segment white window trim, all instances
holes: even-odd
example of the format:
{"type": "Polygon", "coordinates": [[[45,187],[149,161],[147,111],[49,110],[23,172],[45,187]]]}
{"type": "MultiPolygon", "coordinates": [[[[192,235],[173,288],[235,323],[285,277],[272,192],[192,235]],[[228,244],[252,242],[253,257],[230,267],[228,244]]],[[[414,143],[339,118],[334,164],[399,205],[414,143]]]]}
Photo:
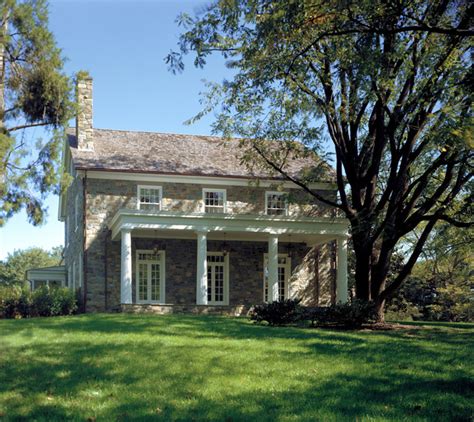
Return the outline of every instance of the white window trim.
{"type": "MultiPolygon", "coordinates": [[[[229,253],[219,252],[207,252],[207,256],[224,256],[224,299],[222,302],[210,301],[208,299],[208,305],[215,306],[224,306],[229,305],[229,253]]],[[[206,264],[209,265],[209,263],[206,264]]],[[[207,296],[207,291],[206,294],[207,296]]]]}
{"type": "Polygon", "coordinates": [[[79,257],[78,269],[79,273],[79,278],[78,276],[79,282],[79,288],[82,288],[83,284],[83,254],[84,253],[80,252],[79,257]]]}
{"type": "Polygon", "coordinates": [[[79,215],[78,209],[79,211],[78,202],[78,197],[76,194],[74,205],[74,209],[75,227],[75,231],[77,231],[79,226],[79,215]]]}
{"type": "Polygon", "coordinates": [[[69,234],[70,219],[69,215],[66,216],[65,225],[65,240],[66,246],[64,247],[68,248],[69,244],[70,232],[69,234]]]}
{"type": "MultiPolygon", "coordinates": [[[[275,216],[275,214],[268,214],[268,196],[274,194],[283,196],[287,194],[285,192],[273,191],[265,191],[265,215],[275,216]]],[[[283,216],[288,216],[288,202],[286,198],[285,199],[285,214],[284,212],[283,216]]]]}
{"type": "MultiPolygon", "coordinates": [[[[202,191],[202,212],[206,214],[206,207],[205,196],[206,192],[216,192],[223,193],[223,213],[227,213],[227,198],[226,189],[203,188],[202,191]]],[[[214,207],[217,208],[219,207],[214,207]]]]}
{"type": "MultiPolygon", "coordinates": [[[[136,295],[136,304],[165,304],[166,281],[165,278],[166,273],[165,268],[166,258],[166,254],[165,250],[160,250],[156,251],[160,254],[160,260],[154,260],[140,261],[138,258],[140,253],[155,253],[155,250],[136,250],[136,257],[135,261],[136,271],[135,285],[136,295]],[[160,301],[139,300],[139,262],[156,263],[160,264],[160,301]]],[[[148,289],[152,288],[148,284],[148,289]]],[[[150,291],[148,291],[148,296],[150,295],[150,291]]]]}
{"type": "MultiPolygon", "coordinates": [[[[140,198],[140,190],[143,189],[154,189],[159,191],[159,201],[158,206],[159,204],[159,210],[162,210],[162,199],[163,197],[162,186],[146,185],[137,185],[137,209],[141,210],[140,205],[141,205],[140,198]]],[[[156,205],[158,203],[152,203],[156,205]]]]}
{"type": "MultiPolygon", "coordinates": [[[[278,258],[282,257],[286,258],[286,264],[278,264],[278,267],[285,267],[285,273],[286,277],[285,284],[285,299],[289,299],[290,295],[290,290],[289,281],[291,277],[291,257],[287,254],[283,253],[279,253],[278,258]]],[[[262,282],[263,290],[262,294],[263,296],[263,302],[267,304],[267,299],[265,296],[265,267],[268,266],[268,253],[264,253],[263,270],[263,284],[262,282]]],[[[268,290],[270,287],[268,285],[268,290]]]]}
{"type": "Polygon", "coordinates": [[[76,276],[77,278],[76,269],[76,263],[77,262],[73,261],[72,268],[72,287],[74,291],[76,288],[76,276]]]}

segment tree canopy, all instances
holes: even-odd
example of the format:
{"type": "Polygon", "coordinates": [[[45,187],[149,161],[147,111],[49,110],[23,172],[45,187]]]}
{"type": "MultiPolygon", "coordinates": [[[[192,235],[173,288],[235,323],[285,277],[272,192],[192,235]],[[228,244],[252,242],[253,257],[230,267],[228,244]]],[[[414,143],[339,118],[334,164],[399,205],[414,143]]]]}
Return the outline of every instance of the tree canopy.
{"type": "Polygon", "coordinates": [[[249,164],[258,158],[261,163],[291,179],[318,200],[340,209],[350,222],[356,262],[355,278],[357,297],[376,301],[380,313],[387,298],[391,297],[413,268],[433,228],[441,221],[464,227],[471,226],[473,161],[472,108],[473,69],[470,53],[471,48],[473,5],[467,1],[429,0],[350,1],[320,0],[299,1],[221,0],[211,4],[195,16],[183,14],[177,18],[182,28],[178,51],[172,51],[166,59],[172,71],[183,71],[185,55],[193,54],[195,66],[204,67],[210,54],[222,54],[235,75],[222,83],[210,82],[204,98],[204,109],[196,118],[213,111],[217,114],[213,130],[224,135],[246,137],[250,146],[249,164]],[[296,180],[286,173],[286,163],[295,147],[295,140],[302,142],[308,150],[323,153],[327,141],[334,146],[339,200],[332,201],[309,188],[314,172],[296,180]],[[421,229],[420,236],[395,277],[387,280],[392,255],[403,239],[416,229],[421,229]],[[269,150],[264,139],[279,140],[279,151],[269,150]]]}
{"type": "Polygon", "coordinates": [[[33,268],[39,268],[59,265],[62,259],[62,247],[57,247],[49,251],[36,247],[20,250],[16,250],[12,253],[8,255],[4,262],[0,262],[0,284],[23,286],[26,281],[26,271],[33,268]]]}
{"type": "Polygon", "coordinates": [[[25,209],[31,223],[38,224],[43,221],[45,212],[43,201],[48,192],[59,190],[59,175],[58,168],[64,129],[73,112],[72,93],[70,80],[63,72],[63,59],[52,34],[48,28],[48,13],[46,0],[3,0],[0,5],[0,198],[0,225],[21,209],[25,209]],[[45,129],[46,141],[36,136],[34,130],[37,126],[45,129]]]}

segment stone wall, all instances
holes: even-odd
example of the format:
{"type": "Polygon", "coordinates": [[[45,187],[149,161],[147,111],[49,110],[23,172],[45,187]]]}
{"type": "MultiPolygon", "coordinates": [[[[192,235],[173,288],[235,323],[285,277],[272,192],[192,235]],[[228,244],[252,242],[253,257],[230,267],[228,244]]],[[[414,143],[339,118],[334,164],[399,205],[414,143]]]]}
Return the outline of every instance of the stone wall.
{"type": "MultiPolygon", "coordinates": [[[[87,282],[87,311],[98,311],[119,309],[120,301],[120,241],[111,241],[108,224],[120,208],[137,209],[137,183],[128,181],[95,179],[85,177],[84,182],[86,186],[86,259],[85,278],[87,282]]],[[[292,269],[294,273],[290,286],[290,296],[301,297],[306,305],[331,303],[334,299],[334,279],[333,260],[328,254],[332,247],[326,246],[311,251],[304,245],[292,244],[292,269]]],[[[233,246],[229,256],[230,274],[230,305],[249,305],[261,302],[263,297],[263,255],[267,250],[267,242],[227,242],[233,246]]],[[[161,240],[166,243],[166,302],[178,305],[195,305],[196,273],[196,240],[173,240],[161,240]]],[[[161,183],[163,191],[163,208],[169,210],[195,212],[200,211],[203,185],[161,183]]],[[[228,212],[264,213],[264,192],[269,189],[253,187],[227,187],[228,212]]],[[[134,238],[132,232],[133,262],[133,280],[135,284],[135,250],[153,248],[155,242],[151,239],[134,238]]],[[[331,210],[319,204],[313,207],[308,215],[325,215],[331,210]]],[[[208,251],[218,250],[220,242],[208,241],[208,251]]],[[[75,249],[71,249],[67,256],[67,263],[76,255],[75,249]]],[[[281,252],[285,252],[286,245],[280,244],[281,252]]],[[[76,192],[73,184],[70,192],[76,192]]],[[[135,301],[135,285],[132,295],[135,301]]]]}
{"type": "MultiPolygon", "coordinates": [[[[165,251],[165,267],[166,271],[165,282],[165,304],[176,305],[186,307],[196,305],[196,273],[197,245],[196,240],[174,239],[165,239],[157,240],[132,237],[132,300],[136,303],[136,249],[150,250],[156,248],[165,251]]],[[[289,282],[289,296],[293,298],[301,298],[304,304],[312,306],[334,303],[335,280],[333,268],[325,265],[323,261],[327,260],[326,252],[332,248],[330,244],[311,249],[303,244],[293,244],[279,243],[279,253],[290,253],[291,261],[291,276],[289,282]]],[[[246,307],[263,302],[263,283],[264,255],[267,251],[267,242],[251,242],[231,241],[226,243],[226,248],[229,252],[229,307],[246,307]]],[[[107,272],[107,283],[103,276],[101,286],[107,285],[107,310],[120,309],[120,242],[113,242],[107,238],[107,272]]],[[[223,242],[209,240],[208,245],[208,252],[218,252],[223,250],[223,242]]],[[[101,304],[97,301],[90,305],[97,309],[106,308],[105,297],[101,296],[105,301],[101,304]]]]}
{"type": "Polygon", "coordinates": [[[64,256],[65,266],[67,273],[67,286],[79,288],[81,280],[80,271],[82,267],[83,239],[83,233],[84,229],[83,222],[83,192],[82,179],[73,174],[73,179],[71,184],[68,189],[66,208],[66,219],[68,222],[64,224],[65,236],[65,243],[64,256]],[[77,226],[76,223],[76,210],[77,212],[77,226]],[[76,208],[76,197],[77,199],[77,211],[76,208]],[[75,272],[72,271],[75,266],[75,272]]]}

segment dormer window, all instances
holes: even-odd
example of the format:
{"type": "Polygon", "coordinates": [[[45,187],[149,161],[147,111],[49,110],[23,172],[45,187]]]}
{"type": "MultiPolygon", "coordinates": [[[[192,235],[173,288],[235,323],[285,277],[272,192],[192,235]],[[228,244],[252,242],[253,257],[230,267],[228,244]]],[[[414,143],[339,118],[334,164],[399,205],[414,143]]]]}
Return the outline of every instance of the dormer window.
{"type": "Polygon", "coordinates": [[[145,210],[161,210],[162,190],[161,186],[146,186],[142,185],[138,187],[138,195],[137,193],[138,201],[138,209],[145,210]]]}
{"type": "Polygon", "coordinates": [[[203,195],[204,213],[226,213],[226,189],[203,189],[203,195]]]}
{"type": "Polygon", "coordinates": [[[267,215],[287,215],[287,203],[285,194],[280,192],[265,192],[265,209],[267,215]]]}

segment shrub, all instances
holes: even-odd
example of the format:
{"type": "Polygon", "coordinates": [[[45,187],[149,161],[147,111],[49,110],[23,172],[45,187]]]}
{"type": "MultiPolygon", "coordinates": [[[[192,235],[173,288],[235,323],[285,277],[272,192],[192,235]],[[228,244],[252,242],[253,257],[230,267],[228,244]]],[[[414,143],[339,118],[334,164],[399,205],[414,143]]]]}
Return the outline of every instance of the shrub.
{"type": "Polygon", "coordinates": [[[20,288],[16,286],[0,287],[0,318],[23,318],[33,316],[46,316],[69,315],[75,313],[78,309],[75,292],[67,288],[51,288],[43,286],[32,293],[26,288],[20,288]]]}
{"type": "Polygon", "coordinates": [[[31,295],[27,287],[13,286],[0,287],[0,318],[16,318],[29,317],[31,309],[31,295]]]}
{"type": "Polygon", "coordinates": [[[300,300],[296,300],[288,299],[289,300],[277,301],[254,306],[250,313],[250,319],[258,323],[260,323],[264,321],[273,326],[293,323],[299,320],[302,312],[302,308],[300,305],[300,300]]]}
{"type": "Polygon", "coordinates": [[[364,324],[376,322],[377,316],[374,303],[355,299],[350,302],[343,304],[336,304],[328,307],[306,308],[303,314],[302,319],[310,321],[313,326],[330,326],[348,328],[352,329],[359,328],[364,324]]]}
{"type": "Polygon", "coordinates": [[[32,314],[36,316],[47,316],[70,315],[77,311],[77,304],[75,292],[67,288],[50,288],[47,286],[42,286],[42,287],[34,291],[32,295],[32,314]]]}

